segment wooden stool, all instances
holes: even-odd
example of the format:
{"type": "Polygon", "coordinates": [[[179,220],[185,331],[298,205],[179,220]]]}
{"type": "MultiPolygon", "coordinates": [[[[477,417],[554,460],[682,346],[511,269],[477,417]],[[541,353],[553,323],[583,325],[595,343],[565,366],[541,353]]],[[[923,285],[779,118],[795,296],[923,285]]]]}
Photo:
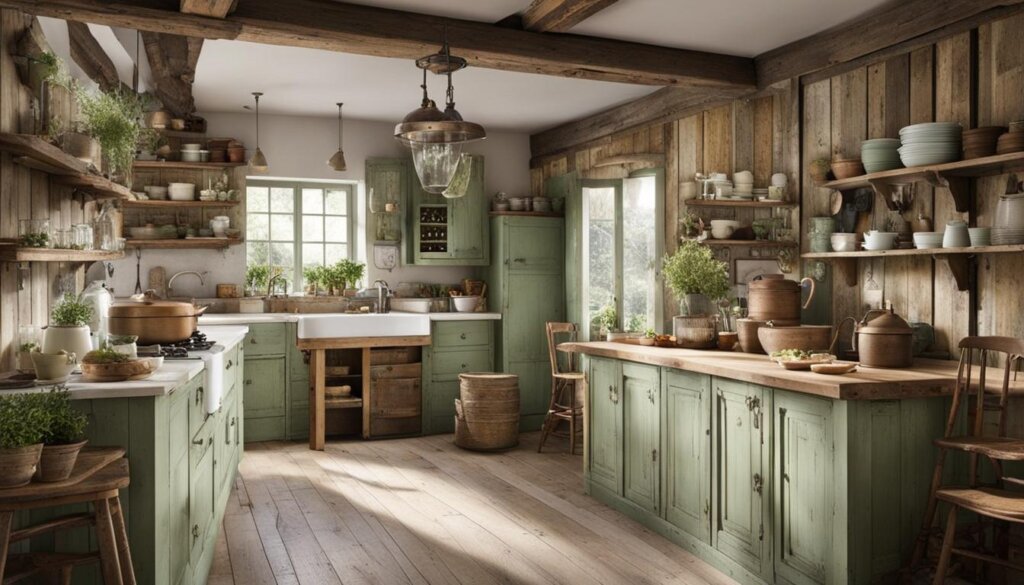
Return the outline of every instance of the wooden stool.
{"type": "Polygon", "coordinates": [[[105,585],[136,585],[123,513],[120,505],[118,491],[129,486],[129,467],[122,448],[98,448],[82,450],[70,479],[52,483],[33,483],[20,487],[0,490],[0,582],[5,584],[17,582],[36,575],[58,576],[61,583],[70,584],[73,567],[99,561],[105,585]],[[9,543],[39,536],[56,530],[80,527],[94,525],[99,548],[98,552],[85,554],[31,553],[8,556],[9,543]],[[36,525],[11,531],[14,514],[21,511],[91,502],[95,512],[68,515],[36,525]]]}
{"type": "Polygon", "coordinates": [[[576,340],[577,329],[574,323],[547,322],[546,329],[551,367],[552,386],[548,412],[543,423],[541,436],[538,446],[538,454],[542,449],[548,435],[568,436],[570,443],[569,453],[575,454],[576,438],[577,434],[582,431],[582,425],[578,424],[583,415],[583,396],[586,391],[586,377],[583,372],[575,372],[574,353],[567,356],[567,371],[562,371],[558,360],[556,335],[564,334],[569,342],[576,340]],[[555,431],[559,423],[564,421],[568,423],[569,429],[568,434],[555,431]]]}

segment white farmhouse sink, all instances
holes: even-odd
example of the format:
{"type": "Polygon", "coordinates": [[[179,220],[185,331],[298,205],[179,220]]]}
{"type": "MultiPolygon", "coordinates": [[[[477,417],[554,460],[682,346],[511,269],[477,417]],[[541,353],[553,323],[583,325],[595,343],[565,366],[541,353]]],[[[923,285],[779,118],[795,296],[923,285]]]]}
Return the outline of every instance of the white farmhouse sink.
{"type": "Polygon", "coordinates": [[[332,338],[376,337],[425,336],[430,334],[430,322],[428,314],[405,314],[390,313],[386,314],[350,314],[304,315],[298,318],[297,337],[301,339],[332,338]]]}

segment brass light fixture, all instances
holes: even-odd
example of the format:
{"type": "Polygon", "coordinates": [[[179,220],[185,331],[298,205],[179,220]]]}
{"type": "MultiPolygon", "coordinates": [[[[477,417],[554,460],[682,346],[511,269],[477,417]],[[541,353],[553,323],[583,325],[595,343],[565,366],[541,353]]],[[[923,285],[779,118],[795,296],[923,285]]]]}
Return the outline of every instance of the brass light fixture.
{"type": "Polygon", "coordinates": [[[411,148],[415,169],[423,187],[427,192],[439,194],[445,191],[459,166],[464,143],[486,138],[486,131],[481,125],[465,121],[455,107],[452,73],[466,67],[467,63],[465,59],[451,55],[445,32],[445,40],[440,52],[416,60],[417,67],[423,70],[422,97],[421,106],[406,116],[395,128],[395,138],[411,148]],[[427,94],[426,75],[427,70],[439,75],[447,75],[446,109],[442,113],[427,94]]]}
{"type": "Polygon", "coordinates": [[[256,125],[256,149],[249,162],[249,166],[252,171],[258,173],[265,173],[268,169],[267,159],[261,150],[259,144],[259,100],[263,92],[252,92],[255,99],[256,125]]]}
{"type": "Polygon", "coordinates": [[[338,102],[336,105],[338,106],[338,151],[329,159],[328,164],[334,171],[346,171],[347,167],[343,150],[343,131],[342,102],[338,102]]]}

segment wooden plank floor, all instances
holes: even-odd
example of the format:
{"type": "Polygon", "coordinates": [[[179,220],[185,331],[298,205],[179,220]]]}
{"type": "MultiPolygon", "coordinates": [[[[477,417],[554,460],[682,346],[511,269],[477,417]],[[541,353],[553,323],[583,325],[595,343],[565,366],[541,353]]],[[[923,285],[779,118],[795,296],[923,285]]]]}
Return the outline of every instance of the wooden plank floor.
{"type": "Polygon", "coordinates": [[[450,435],[385,441],[328,443],[325,452],[311,452],[304,443],[248,444],[219,538],[210,579],[211,585],[465,584],[474,585],[502,583],[607,585],[616,584],[685,584],[732,585],[734,581],[667,540],[582,493],[582,457],[565,454],[561,439],[550,439],[548,453],[536,454],[537,433],[523,435],[520,448],[501,454],[476,454],[453,447],[450,435]]]}

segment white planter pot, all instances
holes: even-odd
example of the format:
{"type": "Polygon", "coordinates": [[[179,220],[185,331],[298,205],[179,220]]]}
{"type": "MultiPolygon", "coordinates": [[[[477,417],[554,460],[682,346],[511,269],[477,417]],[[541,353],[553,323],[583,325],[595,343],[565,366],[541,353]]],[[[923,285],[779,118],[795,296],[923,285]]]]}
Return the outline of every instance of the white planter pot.
{"type": "Polygon", "coordinates": [[[42,352],[48,354],[58,353],[62,350],[74,354],[80,362],[92,348],[89,326],[75,327],[65,327],[49,326],[43,330],[42,352]]]}

